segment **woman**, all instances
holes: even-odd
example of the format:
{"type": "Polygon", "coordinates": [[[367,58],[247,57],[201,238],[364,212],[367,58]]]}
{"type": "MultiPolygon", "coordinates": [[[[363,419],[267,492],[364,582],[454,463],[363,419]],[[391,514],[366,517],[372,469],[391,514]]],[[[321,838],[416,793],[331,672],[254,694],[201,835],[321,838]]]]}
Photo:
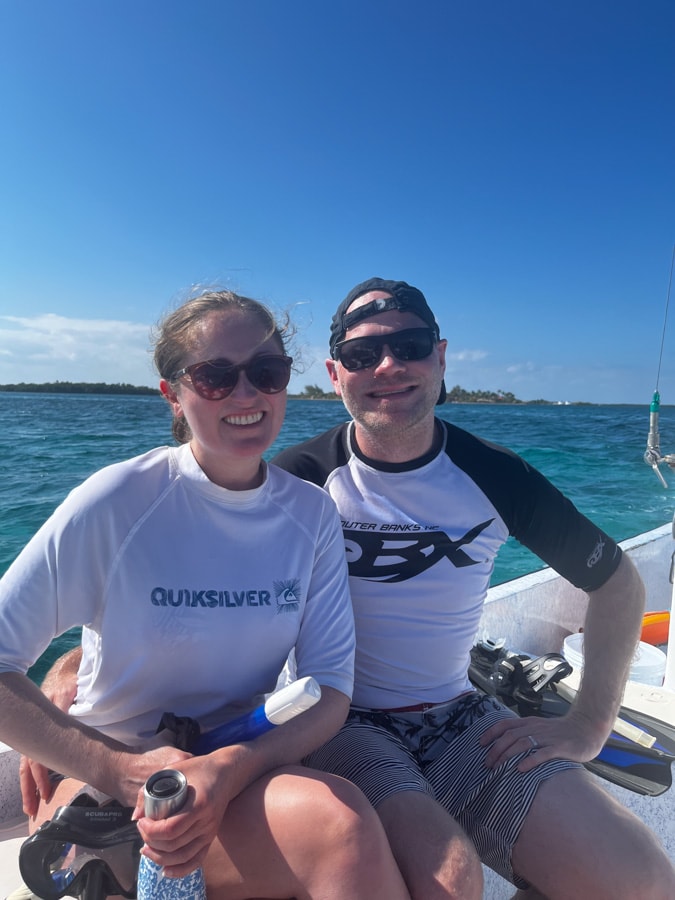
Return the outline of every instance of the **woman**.
{"type": "Polygon", "coordinates": [[[191,299],[162,322],[154,348],[161,392],[171,405],[179,448],[164,447],[99,471],[71,494],[27,546],[0,582],[0,739],[65,777],[36,812],[45,821],[85,783],[135,808],[146,855],[177,877],[203,864],[210,898],[408,897],[378,821],[360,793],[347,782],[292,765],[336,732],[346,717],[352,685],[353,627],[342,539],[337,515],[326,493],[267,465],[261,457],[282,428],[291,361],[270,311],[257,302],[225,291],[191,299]],[[253,741],[223,748],[199,759],[167,746],[148,748],[163,711],[195,717],[205,731],[254,707],[273,686],[291,648],[295,648],[299,676],[313,675],[322,687],[322,699],[310,710],[253,741]],[[24,673],[56,635],[78,624],[84,625],[77,699],[67,716],[50,703],[24,673]],[[167,767],[180,768],[192,786],[185,810],[165,821],[142,817],[141,789],[150,774],[167,767]]]}

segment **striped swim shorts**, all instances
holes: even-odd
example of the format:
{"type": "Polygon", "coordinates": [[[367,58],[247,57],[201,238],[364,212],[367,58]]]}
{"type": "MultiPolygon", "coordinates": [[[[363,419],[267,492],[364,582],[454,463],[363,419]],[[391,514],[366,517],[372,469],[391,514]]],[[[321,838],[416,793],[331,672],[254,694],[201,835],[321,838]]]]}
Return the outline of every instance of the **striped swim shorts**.
{"type": "Polygon", "coordinates": [[[387,797],[402,791],[419,791],[434,797],[471,838],[482,861],[516,886],[526,888],[528,884],[514,874],[511,862],[512,850],[540,783],[553,775],[581,765],[565,760],[548,760],[525,774],[515,768],[525,754],[515,756],[491,770],[483,764],[489,748],[479,746],[480,736],[500,719],[516,715],[491,697],[473,691],[423,712],[395,712],[352,708],[345,724],[336,736],[304,760],[305,765],[342,776],[356,784],[376,808],[387,797]]]}

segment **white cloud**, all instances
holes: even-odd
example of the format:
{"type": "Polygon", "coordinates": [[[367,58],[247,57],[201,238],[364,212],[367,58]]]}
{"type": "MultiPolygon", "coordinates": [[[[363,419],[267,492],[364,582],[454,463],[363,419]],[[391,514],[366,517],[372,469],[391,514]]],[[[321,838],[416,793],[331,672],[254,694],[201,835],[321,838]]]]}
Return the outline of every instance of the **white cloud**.
{"type": "Polygon", "coordinates": [[[485,358],[489,355],[487,351],[481,350],[472,350],[467,349],[459,351],[451,352],[446,352],[446,362],[478,362],[485,358]]]}
{"type": "Polygon", "coordinates": [[[32,317],[0,316],[0,383],[39,383],[56,381],[126,383],[153,386],[158,378],[153,372],[149,344],[151,327],[147,324],[105,319],[74,319],[50,313],[32,317]]]}
{"type": "MultiPolygon", "coordinates": [[[[506,367],[505,371],[511,375],[516,375],[531,374],[536,372],[536,367],[534,363],[530,362],[524,362],[522,363],[514,364],[506,367]]],[[[547,367],[551,370],[556,367],[547,367]]]]}

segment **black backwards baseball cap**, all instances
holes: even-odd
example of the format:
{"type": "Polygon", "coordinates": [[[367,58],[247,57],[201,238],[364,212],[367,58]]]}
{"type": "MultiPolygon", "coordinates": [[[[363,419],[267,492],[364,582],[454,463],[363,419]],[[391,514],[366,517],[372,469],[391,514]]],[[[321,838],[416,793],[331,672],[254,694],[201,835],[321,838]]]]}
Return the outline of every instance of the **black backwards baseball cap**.
{"type": "MultiPolygon", "coordinates": [[[[365,319],[389,310],[396,309],[415,313],[433,332],[436,340],[440,340],[440,329],[423,293],[418,289],[403,281],[388,280],[377,277],[373,277],[355,286],[339,305],[331,323],[329,347],[331,357],[335,359],[336,345],[343,340],[348,329],[365,319]],[[387,292],[391,297],[376,299],[348,313],[350,305],[359,297],[372,291],[387,292]]],[[[444,381],[437,404],[444,403],[447,396],[444,381]]]]}

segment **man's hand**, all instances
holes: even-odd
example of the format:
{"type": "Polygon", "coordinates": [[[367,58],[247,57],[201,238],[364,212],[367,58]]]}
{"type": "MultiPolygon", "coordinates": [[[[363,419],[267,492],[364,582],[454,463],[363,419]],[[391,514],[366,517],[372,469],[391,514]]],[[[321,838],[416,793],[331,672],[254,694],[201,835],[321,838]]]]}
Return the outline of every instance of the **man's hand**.
{"type": "Polygon", "coordinates": [[[77,677],[82,655],[81,647],[75,647],[56,660],[46,674],[41,684],[41,690],[51,702],[64,712],[68,711],[75,701],[77,690],[77,677]]]}
{"type": "Polygon", "coordinates": [[[526,757],[519,762],[518,769],[523,773],[535,768],[539,763],[558,758],[584,763],[595,758],[604,746],[604,731],[600,730],[591,723],[585,722],[581,716],[571,711],[567,715],[556,718],[516,717],[501,720],[485,732],[480,741],[483,747],[491,745],[485,761],[488,768],[494,768],[515,755],[527,753],[526,757]]]}

